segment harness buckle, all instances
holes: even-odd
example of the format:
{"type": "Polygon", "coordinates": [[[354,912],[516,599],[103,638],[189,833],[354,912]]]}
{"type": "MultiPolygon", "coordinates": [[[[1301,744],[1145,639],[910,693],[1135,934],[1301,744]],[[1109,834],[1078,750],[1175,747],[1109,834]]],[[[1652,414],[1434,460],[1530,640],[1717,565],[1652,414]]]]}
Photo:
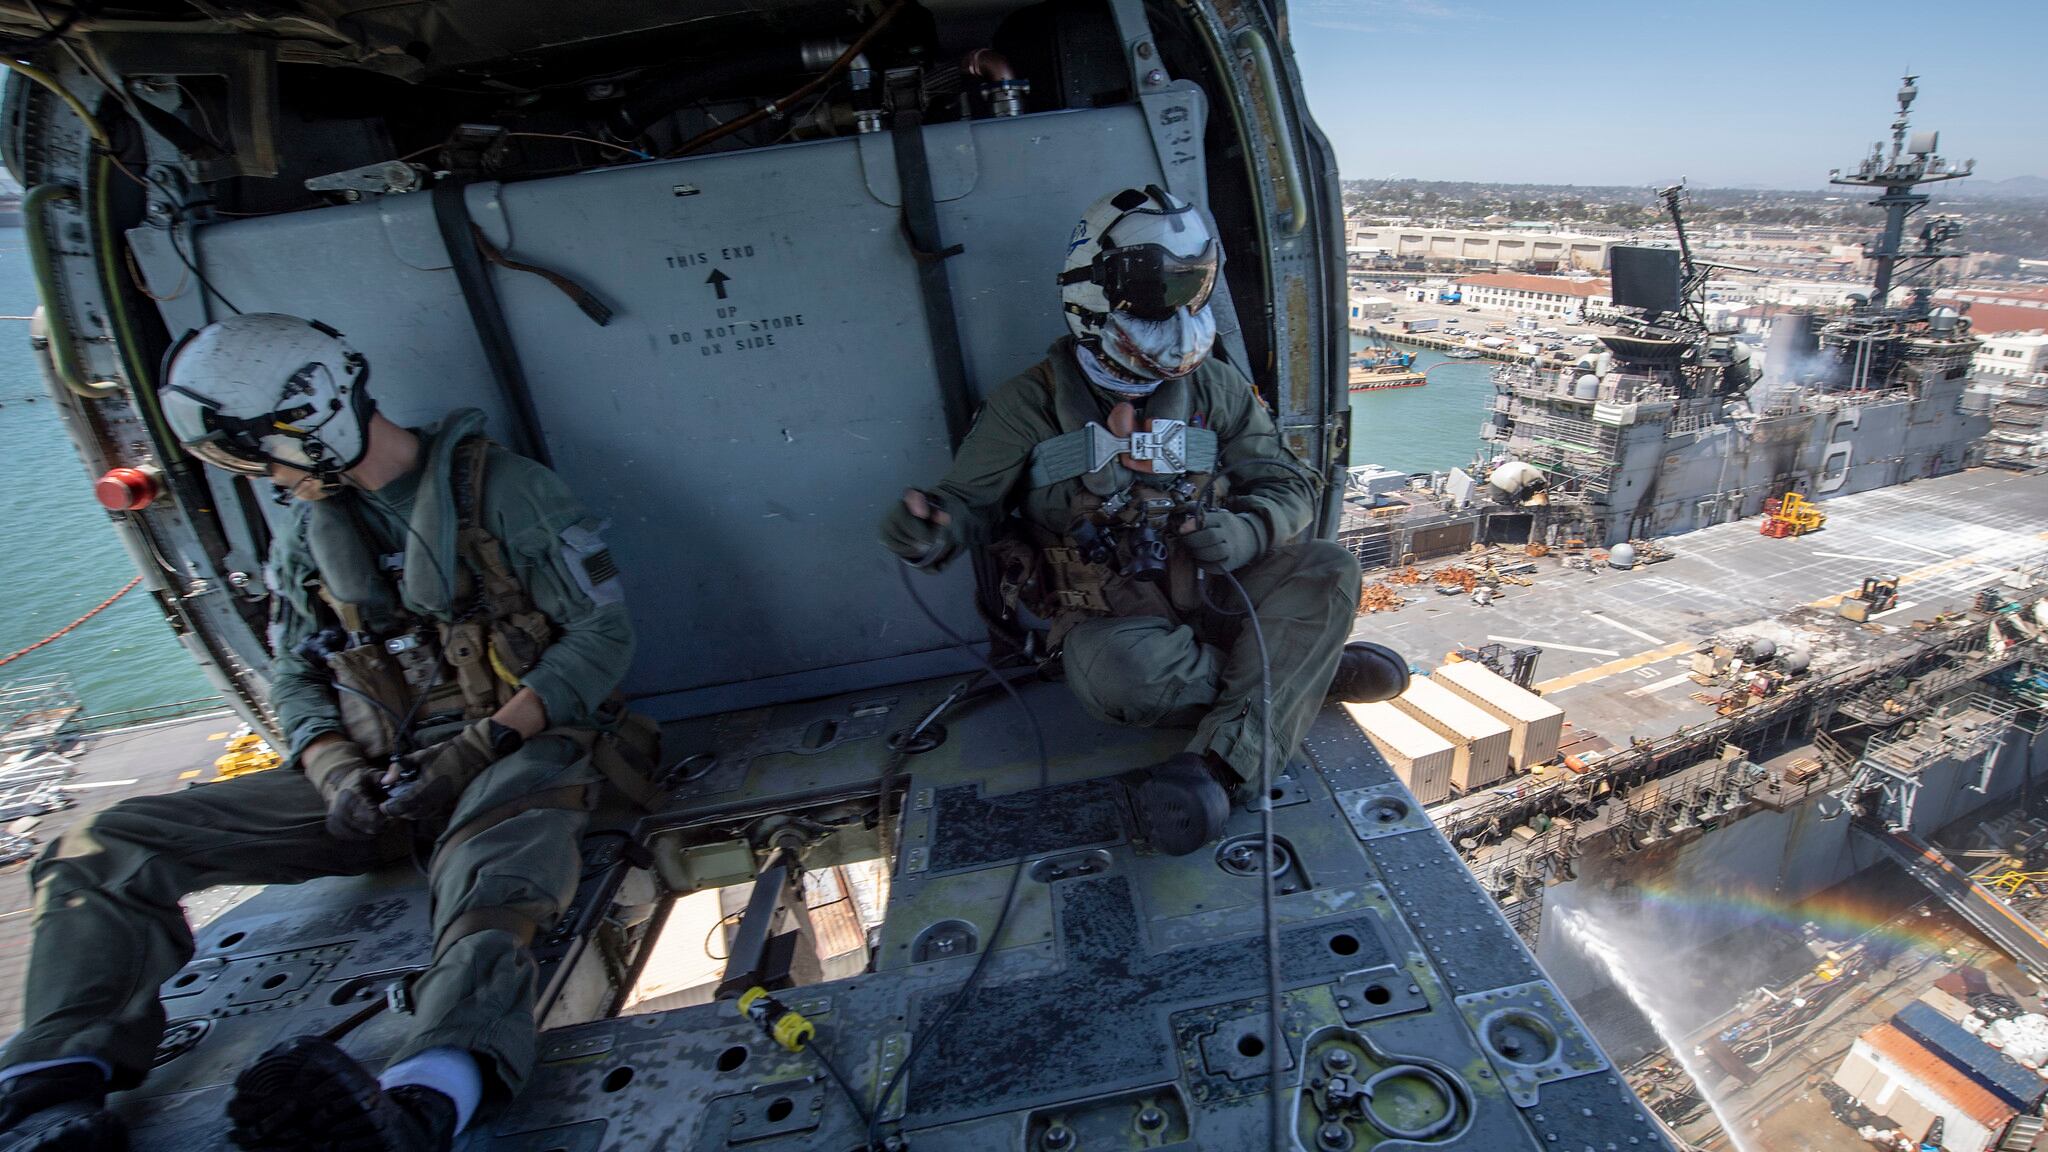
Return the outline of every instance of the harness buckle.
{"type": "Polygon", "coordinates": [[[1138,460],[1165,466],[1152,468],[1154,472],[1178,473],[1186,470],[1186,425],[1184,421],[1167,419],[1154,419],[1147,430],[1134,430],[1129,439],[1129,454],[1138,460]]]}
{"type": "Polygon", "coordinates": [[[1052,599],[1062,608],[1090,611],[1108,611],[1108,603],[1099,590],[1090,588],[1066,588],[1052,590],[1052,599]]]}
{"type": "Polygon", "coordinates": [[[1187,426],[1185,420],[1163,419],[1150,420],[1146,428],[1134,430],[1129,437],[1119,438],[1100,425],[1088,423],[1088,472],[1094,472],[1122,456],[1128,455],[1134,461],[1152,465],[1149,471],[1156,473],[1185,472],[1187,457],[1187,426]]]}
{"type": "Polygon", "coordinates": [[[412,985],[421,973],[415,971],[403,974],[388,987],[386,993],[387,1009],[394,1014],[409,1015],[414,1011],[415,1003],[412,993],[412,985]]]}

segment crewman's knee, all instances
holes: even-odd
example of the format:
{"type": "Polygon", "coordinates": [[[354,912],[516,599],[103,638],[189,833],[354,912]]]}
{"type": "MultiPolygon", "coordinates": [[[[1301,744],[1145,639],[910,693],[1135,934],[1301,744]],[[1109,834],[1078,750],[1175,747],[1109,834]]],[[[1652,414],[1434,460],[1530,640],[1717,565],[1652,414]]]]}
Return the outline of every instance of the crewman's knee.
{"type": "Polygon", "coordinates": [[[96,886],[136,875],[152,857],[161,857],[170,845],[163,834],[163,819],[153,797],[137,797],[122,801],[91,815],[50,842],[31,867],[31,882],[38,888],[60,874],[72,884],[96,886]]]}
{"type": "Polygon", "coordinates": [[[1183,710],[1213,701],[1218,686],[1214,654],[1201,646],[1192,629],[1154,616],[1089,620],[1070,631],[1063,644],[1066,679],[1084,708],[1099,719],[1118,724],[1145,726],[1167,723],[1183,710]]]}
{"type": "Polygon", "coordinates": [[[439,854],[432,862],[430,884],[436,890],[437,906],[446,917],[477,908],[515,907],[551,910],[544,920],[563,910],[573,901],[579,879],[581,834],[589,821],[585,811],[564,809],[539,809],[523,812],[497,822],[439,854]]]}
{"type": "Polygon", "coordinates": [[[1307,575],[1335,580],[1353,590],[1354,594],[1361,581],[1361,569],[1356,557],[1342,545],[1330,540],[1315,539],[1301,542],[1298,546],[1301,550],[1300,570],[1307,575]]]}
{"type": "Polygon", "coordinates": [[[1348,604],[1356,604],[1362,580],[1361,568],[1355,556],[1342,545],[1327,540],[1309,539],[1281,546],[1259,563],[1273,567],[1259,575],[1265,578],[1258,582],[1269,591],[1254,598],[1262,599],[1283,587],[1291,589],[1327,589],[1333,598],[1348,604]]]}

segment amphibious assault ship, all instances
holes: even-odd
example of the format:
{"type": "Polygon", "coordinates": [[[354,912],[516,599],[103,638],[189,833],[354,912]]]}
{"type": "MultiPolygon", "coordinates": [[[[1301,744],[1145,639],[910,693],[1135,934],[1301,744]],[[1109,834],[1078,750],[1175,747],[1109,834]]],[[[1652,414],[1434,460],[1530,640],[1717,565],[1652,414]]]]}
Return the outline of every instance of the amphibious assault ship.
{"type": "MultiPolygon", "coordinates": [[[[1974,346],[1967,317],[1932,304],[1926,270],[1952,255],[1953,227],[1932,220],[1905,246],[1905,222],[1929,201],[1917,186],[1968,174],[1939,158],[1932,133],[1908,133],[1914,78],[1902,86],[1891,143],[1835,182],[1879,189],[1885,225],[1868,251],[1878,270],[1869,295],[1845,312],[1781,314],[1760,350],[1708,329],[1676,187],[1665,192],[1679,240],[1675,249],[1616,249],[1614,294],[1621,311],[1602,351],[1567,363],[1501,366],[1477,464],[1430,481],[1357,469],[1344,537],[1369,569],[1365,603],[1383,634],[1421,662],[1480,661],[1564,710],[1565,738],[1553,757],[1427,789],[1395,717],[1375,736],[1471,868],[1607,1041],[1625,1038],[1627,1059],[1663,1046],[1669,1053],[1643,1085],[1674,1124],[1724,1088],[1744,1088],[1739,1123],[1785,1141],[1812,1138],[1811,1117],[1775,1118],[1811,1067],[1796,1055],[1825,1028],[1853,1039],[1855,1011],[1796,1012],[1770,1045],[1692,1031],[1775,986],[1830,984],[1826,998],[1898,977],[1889,995],[1918,991],[1889,964],[1899,933],[1845,887],[1895,865],[1979,941],[2015,996],[2031,1001],[2048,975],[2048,933],[1972,867],[2025,858],[2023,811],[2040,792],[2048,698],[2048,481],[2035,470],[1974,467],[1987,422],[1962,406],[1974,346]],[[1635,978],[1615,965],[1631,951],[1635,978]]],[[[1682,1131],[1699,1140],[1726,1118],[1714,1115],[1682,1131]]],[[[1857,1146],[1851,1125],[1827,1146],[1857,1146]]],[[[1717,1029],[1768,1013],[1723,1016],[1717,1029]]],[[[1449,712],[1438,727],[1455,744],[1449,712]]]]}
{"type": "MultiPolygon", "coordinates": [[[[640,643],[624,692],[665,727],[664,795],[651,811],[596,823],[572,912],[539,941],[539,1069],[521,1097],[465,1137],[469,1152],[710,1149],[1667,1147],[1664,1134],[1360,730],[1334,708],[1213,852],[1166,859],[1139,847],[1112,777],[1185,738],[1098,724],[1029,665],[982,670],[972,574],[923,583],[927,619],[872,536],[884,503],[944,468],[979,399],[1063,332],[1052,272],[1079,212],[1107,189],[1157,184],[1204,207],[1229,242],[1217,348],[1255,381],[1297,457],[1328,486],[1319,534],[1338,529],[1348,422],[1339,198],[1329,146],[1307,117],[1278,4],[1117,0],[627,2],[286,0],[259,6],[137,3],[0,12],[18,46],[5,106],[7,166],[22,180],[29,251],[44,293],[38,347],[76,447],[164,615],[247,723],[267,729],[264,558],[279,511],[249,480],[200,467],[165,432],[154,392],[163,351],[183,334],[236,309],[295,313],[339,329],[373,366],[380,409],[407,424],[476,406],[497,438],[556,469],[610,525],[640,643]],[[711,891],[734,906],[709,934],[730,956],[715,978],[624,1013],[678,904],[711,891]],[[828,931],[806,894],[858,865],[875,915],[828,931]],[[815,1044],[783,1046],[734,1007],[758,985],[816,1025],[815,1044]]],[[[404,980],[429,959],[425,889],[406,869],[265,891],[205,924],[161,992],[171,1026],[148,1082],[116,1098],[142,1152],[222,1148],[232,1077],[281,1037],[319,1031],[375,1065],[400,1035],[404,980]]]]}
{"type": "Polygon", "coordinates": [[[1962,404],[1975,343],[1967,317],[1932,303],[1930,272],[1943,260],[1959,256],[1952,220],[1928,219],[1910,242],[1905,230],[1931,199],[1917,187],[1969,175],[1936,154],[1937,133],[1910,131],[1909,111],[1919,89],[1910,75],[1900,89],[1889,151],[1881,144],[1854,171],[1832,173],[1833,183],[1881,191],[1870,203],[1884,210],[1883,228],[1865,251],[1876,268],[1874,284],[1855,306],[1840,313],[1790,311],[1774,318],[1765,348],[1754,349],[1730,333],[1709,330],[1703,301],[1711,265],[1694,259],[1681,214],[1682,188],[1663,193],[1678,241],[1675,248],[1616,247],[1613,257],[1614,326],[1597,352],[1496,368],[1494,400],[1479,429],[1481,448],[1474,466],[1444,476],[1429,491],[1404,490],[1353,512],[1347,533],[1368,565],[1460,551],[1475,542],[1612,545],[1691,531],[1752,516],[1789,492],[1817,501],[1954,472],[1973,462],[1990,421],[1962,404]]]}

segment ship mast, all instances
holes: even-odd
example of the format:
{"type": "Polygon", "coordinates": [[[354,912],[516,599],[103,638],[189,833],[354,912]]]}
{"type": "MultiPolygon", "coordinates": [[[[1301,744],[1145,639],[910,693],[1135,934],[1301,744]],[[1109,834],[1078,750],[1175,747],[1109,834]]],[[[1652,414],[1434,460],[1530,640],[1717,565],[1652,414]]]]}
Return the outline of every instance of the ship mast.
{"type": "Polygon", "coordinates": [[[1681,290],[1680,294],[1682,314],[1703,332],[1706,326],[1705,305],[1706,286],[1709,266],[1696,262],[1688,241],[1682,217],[1682,205],[1686,184],[1682,179],[1678,184],[1664,188],[1658,194],[1671,218],[1681,259],[1681,290]]]}
{"type": "MultiPolygon", "coordinates": [[[[1916,76],[1907,74],[1897,95],[1899,107],[1892,125],[1892,141],[1888,157],[1881,141],[1873,145],[1872,153],[1852,172],[1830,171],[1831,184],[1882,189],[1882,193],[1869,203],[1886,210],[1886,225],[1877,243],[1865,246],[1865,256],[1876,263],[1876,277],[1868,310],[1884,311],[1899,263],[1910,262],[1909,273],[1923,272],[1939,260],[1960,257],[1963,253],[1945,247],[1956,231],[1951,221],[1933,221],[1923,230],[1917,251],[1902,251],[1907,218],[1930,203],[1930,196],[1914,191],[1920,185],[1961,178],[1973,172],[1974,159],[1955,169],[1936,154],[1938,132],[1925,131],[1908,134],[1910,107],[1917,95],[1916,76]]],[[[1930,289],[1916,284],[1909,312],[1923,316],[1927,310],[1930,289]]]]}

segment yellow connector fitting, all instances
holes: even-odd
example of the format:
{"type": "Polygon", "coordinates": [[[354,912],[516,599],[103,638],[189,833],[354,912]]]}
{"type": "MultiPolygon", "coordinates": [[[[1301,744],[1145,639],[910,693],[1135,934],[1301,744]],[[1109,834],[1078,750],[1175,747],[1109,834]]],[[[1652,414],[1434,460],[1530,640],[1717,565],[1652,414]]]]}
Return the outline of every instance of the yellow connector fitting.
{"type": "Polygon", "coordinates": [[[741,995],[737,1004],[739,1011],[762,1027],[774,1042],[791,1052],[801,1052],[815,1035],[815,1027],[808,1019],[777,1001],[762,987],[754,986],[741,995]]]}

